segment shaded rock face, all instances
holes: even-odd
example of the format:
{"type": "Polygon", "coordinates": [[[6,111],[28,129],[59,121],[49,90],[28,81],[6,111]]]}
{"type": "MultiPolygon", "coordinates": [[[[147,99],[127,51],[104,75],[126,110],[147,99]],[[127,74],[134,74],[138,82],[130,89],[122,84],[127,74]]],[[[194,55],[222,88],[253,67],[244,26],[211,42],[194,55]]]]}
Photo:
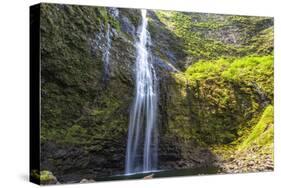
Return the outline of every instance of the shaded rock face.
{"type": "Polygon", "coordinates": [[[83,147],[79,145],[60,144],[52,142],[46,142],[41,145],[42,149],[41,162],[41,169],[47,169],[53,172],[60,183],[66,182],[78,182],[84,178],[88,179],[92,179],[97,176],[100,177],[123,173],[123,169],[125,158],[125,143],[121,145],[117,142],[115,143],[109,140],[100,140],[99,142],[93,143],[87,147],[83,147]],[[93,146],[99,146],[102,148],[99,150],[93,146]]]}
{"type": "MultiPolygon", "coordinates": [[[[111,8],[46,4],[41,5],[41,52],[42,56],[41,69],[41,96],[42,100],[41,119],[41,169],[51,171],[59,182],[79,182],[83,179],[90,179],[124,173],[125,159],[129,114],[134,95],[134,80],[136,53],[135,43],[137,39],[137,33],[141,20],[140,10],[133,9],[111,8]],[[104,79],[104,57],[107,50],[109,61],[107,79],[104,79]],[[111,42],[108,49],[108,35],[111,42]]],[[[272,101],[256,88],[252,87],[246,88],[209,80],[193,85],[177,73],[182,73],[198,59],[185,50],[183,40],[163,24],[153,10],[148,12],[149,21],[148,28],[151,38],[150,50],[158,81],[159,100],[158,104],[159,150],[158,169],[176,169],[215,166],[218,160],[216,155],[208,148],[208,144],[229,143],[236,137],[237,127],[232,128],[233,123],[242,124],[246,117],[247,121],[272,101]],[[233,94],[231,99],[237,103],[233,106],[229,105],[226,110],[214,105],[211,97],[216,95],[216,86],[223,88],[227,87],[233,94]],[[212,133],[216,134],[225,128],[227,133],[223,138],[214,137],[212,133]],[[219,129],[208,129],[209,124],[214,125],[219,124],[228,125],[219,129]],[[257,102],[259,105],[252,108],[257,102]]],[[[224,27],[214,32],[209,32],[208,28],[195,28],[196,32],[203,34],[206,38],[210,37],[226,44],[240,44],[241,26],[238,24],[231,27],[224,27]]],[[[192,16],[192,22],[200,22],[205,16],[192,16]]],[[[266,26],[271,27],[272,23],[262,24],[261,29],[266,26]]],[[[218,16],[214,19],[222,20],[224,16],[218,16]]]]}
{"type": "Polygon", "coordinates": [[[167,29],[165,25],[161,22],[153,11],[148,11],[148,15],[150,18],[149,27],[148,29],[150,33],[152,42],[151,47],[152,53],[154,57],[154,63],[158,69],[160,79],[171,72],[175,72],[178,70],[183,70],[185,67],[187,54],[183,51],[183,44],[181,40],[173,33],[167,29]]]}
{"type": "Polygon", "coordinates": [[[42,58],[42,95],[41,168],[48,169],[53,172],[60,182],[78,182],[84,178],[91,179],[97,176],[106,176],[123,173],[124,167],[129,112],[134,90],[134,74],[135,48],[134,43],[140,15],[137,10],[118,9],[119,11],[103,8],[49,5],[43,4],[41,8],[42,58]],[[111,47],[109,51],[109,60],[108,81],[104,82],[103,56],[107,49],[107,29],[111,40],[111,47]]]}
{"type": "Polygon", "coordinates": [[[185,141],[179,138],[174,138],[176,137],[170,138],[165,137],[161,139],[160,140],[159,162],[159,169],[167,170],[180,169],[193,168],[208,167],[212,167],[216,166],[217,158],[210,150],[199,145],[195,142],[191,140],[187,141],[185,141]]]}

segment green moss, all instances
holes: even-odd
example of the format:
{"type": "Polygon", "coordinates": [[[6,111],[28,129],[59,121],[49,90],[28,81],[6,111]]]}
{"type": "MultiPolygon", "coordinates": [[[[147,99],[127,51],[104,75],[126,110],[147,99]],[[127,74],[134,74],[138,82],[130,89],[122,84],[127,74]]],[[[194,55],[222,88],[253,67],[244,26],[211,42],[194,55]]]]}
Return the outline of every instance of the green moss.
{"type": "Polygon", "coordinates": [[[108,9],[103,7],[79,6],[68,5],[48,4],[43,3],[41,7],[41,53],[42,57],[41,72],[42,77],[41,90],[42,91],[41,100],[42,105],[41,112],[41,139],[42,143],[49,141],[66,144],[77,144],[81,146],[88,145],[95,139],[101,139],[108,138],[112,135],[118,137],[124,134],[124,127],[127,127],[127,113],[125,119],[125,109],[129,104],[129,99],[125,97],[128,90],[120,80],[115,81],[111,80],[113,84],[108,86],[108,90],[104,88],[102,81],[103,77],[103,69],[102,54],[98,52],[94,54],[92,50],[92,42],[95,36],[107,29],[108,23],[119,32],[120,28],[119,22],[109,14],[108,9]],[[117,126],[118,128],[114,131],[117,126]]]}
{"type": "Polygon", "coordinates": [[[230,54],[234,49],[231,50],[230,46],[225,45],[219,41],[208,38],[205,38],[203,34],[195,29],[199,27],[210,27],[207,29],[212,29],[218,27],[216,22],[194,22],[192,15],[185,14],[178,12],[168,12],[156,11],[157,15],[162,22],[168,26],[166,27],[173,32],[184,41],[184,46],[186,53],[198,58],[211,59],[222,55],[227,53],[230,54]]]}
{"type": "Polygon", "coordinates": [[[262,57],[247,57],[235,60],[230,66],[227,70],[225,70],[222,74],[223,77],[228,80],[246,84],[251,85],[255,84],[257,88],[261,90],[261,92],[264,92],[272,101],[273,97],[273,56],[264,56],[262,57]]]}
{"type": "Polygon", "coordinates": [[[263,17],[232,16],[228,15],[190,13],[185,13],[170,11],[156,11],[156,14],[160,21],[172,32],[180,38],[181,38],[184,43],[184,48],[187,54],[195,59],[204,59],[208,60],[213,59],[217,59],[224,56],[229,57],[244,56],[251,53],[254,54],[258,54],[262,55],[271,53],[273,49],[273,29],[268,29],[273,23],[271,18],[263,17]],[[238,36],[231,35],[229,40],[227,34],[222,34],[226,32],[234,33],[238,36]],[[234,31],[233,28],[237,28],[234,31]]]}
{"type": "Polygon", "coordinates": [[[187,69],[186,74],[187,79],[190,83],[194,83],[197,81],[203,80],[216,78],[220,77],[221,73],[229,67],[232,61],[231,59],[218,59],[220,60],[212,61],[200,61],[196,63],[189,68],[187,69]]]}
{"type": "Polygon", "coordinates": [[[115,28],[119,33],[120,31],[120,25],[119,21],[114,18],[114,17],[110,15],[107,8],[103,7],[98,7],[100,8],[96,8],[96,9],[98,12],[100,16],[100,19],[103,19],[103,25],[104,23],[106,30],[108,26],[108,23],[111,27],[115,28]]]}
{"type": "Polygon", "coordinates": [[[210,80],[215,79],[220,80],[223,82],[234,82],[234,83],[252,86],[264,93],[272,100],[273,98],[273,56],[269,55],[270,56],[251,56],[235,59],[221,59],[214,61],[199,61],[189,68],[188,68],[186,72],[186,76],[190,84],[194,84],[199,81],[206,80],[210,80]]]}
{"type": "Polygon", "coordinates": [[[186,98],[186,86],[187,82],[183,74],[172,74],[173,77],[175,82],[171,83],[170,87],[168,88],[169,92],[169,99],[167,108],[168,120],[168,132],[169,136],[174,135],[175,135],[183,140],[188,140],[192,138],[195,138],[195,135],[191,133],[193,130],[189,120],[190,120],[189,115],[189,110],[186,98]]]}
{"type": "Polygon", "coordinates": [[[173,130],[183,137],[191,137],[190,134],[198,140],[207,144],[231,143],[241,136],[241,131],[242,127],[250,128],[254,125],[251,123],[247,123],[259,115],[263,108],[263,103],[272,103],[273,85],[273,61],[272,56],[264,56],[260,57],[252,56],[240,58],[223,58],[213,61],[200,61],[193,64],[183,73],[177,73],[172,76],[176,81],[170,89],[171,101],[168,112],[171,116],[171,124],[173,130]]]}
{"type": "Polygon", "coordinates": [[[40,171],[40,183],[43,184],[53,184],[57,182],[57,181],[56,177],[52,174],[52,172],[45,170],[44,171],[40,171]]]}
{"type": "Polygon", "coordinates": [[[254,126],[253,127],[249,134],[241,144],[239,147],[239,149],[243,150],[253,146],[253,145],[264,146],[273,144],[273,114],[273,106],[271,105],[269,105],[264,111],[258,123],[254,126]]]}
{"type": "Polygon", "coordinates": [[[115,28],[117,32],[120,32],[121,31],[121,27],[119,21],[118,22],[115,18],[114,19],[111,15],[109,19],[109,24],[114,28],[115,28]]]}
{"type": "Polygon", "coordinates": [[[238,138],[229,144],[220,144],[212,147],[212,151],[223,158],[223,159],[227,161],[232,161],[234,158],[237,162],[239,160],[248,162],[254,160],[258,160],[266,163],[270,160],[273,160],[273,145],[274,129],[273,124],[274,118],[273,105],[268,105],[261,113],[257,114],[250,120],[245,122],[243,126],[240,129],[240,133],[238,138]]]}
{"type": "Polygon", "coordinates": [[[76,124],[66,130],[66,134],[64,140],[65,138],[66,143],[77,144],[85,143],[89,143],[91,140],[90,136],[87,134],[87,130],[76,124]]]}
{"type": "Polygon", "coordinates": [[[255,54],[269,54],[273,53],[274,34],[273,30],[273,26],[271,27],[270,27],[261,31],[255,36],[250,39],[248,43],[251,44],[248,48],[249,48],[249,51],[255,54]]]}

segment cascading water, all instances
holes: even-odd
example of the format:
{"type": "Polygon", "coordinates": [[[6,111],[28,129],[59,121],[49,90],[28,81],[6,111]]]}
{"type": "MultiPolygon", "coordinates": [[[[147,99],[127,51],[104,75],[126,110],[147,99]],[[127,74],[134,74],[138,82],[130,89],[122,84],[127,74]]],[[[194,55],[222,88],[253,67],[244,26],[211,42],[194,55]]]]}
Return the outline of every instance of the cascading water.
{"type": "MultiPolygon", "coordinates": [[[[110,58],[111,42],[112,42],[111,39],[112,35],[111,34],[111,29],[112,29],[110,24],[108,22],[107,27],[107,28],[105,36],[106,41],[105,45],[105,49],[103,55],[104,69],[103,80],[105,85],[106,85],[109,79],[110,69],[110,58]]],[[[119,10],[116,8],[108,8],[110,15],[116,19],[119,17],[119,10]]]]}
{"type": "Polygon", "coordinates": [[[136,43],[136,48],[137,52],[135,76],[136,80],[135,96],[133,104],[131,109],[130,116],[128,136],[126,156],[125,173],[127,174],[141,172],[145,172],[155,170],[157,166],[157,157],[158,144],[157,121],[157,81],[155,71],[153,66],[151,62],[150,54],[147,46],[150,42],[149,32],[147,30],[147,25],[148,23],[146,15],[146,10],[141,10],[142,19],[142,23],[139,29],[139,39],[136,43]]]}
{"type": "Polygon", "coordinates": [[[106,39],[106,42],[105,51],[103,55],[104,69],[104,73],[103,80],[105,83],[108,79],[109,75],[109,60],[111,45],[110,30],[110,24],[108,24],[107,26],[106,37],[105,35],[106,39]]]}

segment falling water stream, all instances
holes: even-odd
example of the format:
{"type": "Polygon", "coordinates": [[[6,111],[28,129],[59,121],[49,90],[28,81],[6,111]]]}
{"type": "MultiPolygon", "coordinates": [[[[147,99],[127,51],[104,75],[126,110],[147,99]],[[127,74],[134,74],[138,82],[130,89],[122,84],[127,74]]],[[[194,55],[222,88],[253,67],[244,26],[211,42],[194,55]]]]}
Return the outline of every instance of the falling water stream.
{"type": "Polygon", "coordinates": [[[137,52],[135,76],[135,95],[130,114],[127,147],[126,156],[125,173],[129,174],[141,172],[148,172],[156,169],[157,161],[158,140],[157,125],[157,81],[155,71],[150,57],[148,46],[150,43],[150,37],[147,28],[148,21],[146,15],[146,10],[141,10],[142,22],[138,30],[139,38],[135,44],[137,52]]]}
{"type": "Polygon", "coordinates": [[[105,51],[103,55],[104,69],[104,73],[103,80],[105,83],[108,79],[109,75],[109,62],[110,58],[109,60],[111,45],[110,30],[110,24],[108,24],[107,27],[106,36],[105,36],[106,38],[106,42],[105,51]]]}

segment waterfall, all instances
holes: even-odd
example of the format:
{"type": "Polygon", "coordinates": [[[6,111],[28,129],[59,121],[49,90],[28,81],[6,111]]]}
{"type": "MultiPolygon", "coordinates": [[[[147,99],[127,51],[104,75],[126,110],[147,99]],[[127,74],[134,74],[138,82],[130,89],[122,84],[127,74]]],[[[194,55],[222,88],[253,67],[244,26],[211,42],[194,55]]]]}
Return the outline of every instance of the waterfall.
{"type": "Polygon", "coordinates": [[[150,43],[150,37],[147,28],[148,21],[146,15],[146,10],[141,10],[142,22],[138,30],[139,38],[135,44],[137,52],[135,76],[135,97],[131,108],[130,115],[128,135],[126,157],[125,172],[126,174],[151,171],[156,169],[157,165],[158,136],[157,129],[157,81],[155,71],[152,63],[151,62],[151,57],[147,47],[150,43]]]}
{"type": "Polygon", "coordinates": [[[107,29],[105,37],[106,37],[106,41],[105,50],[103,54],[104,70],[104,72],[103,81],[107,82],[106,81],[108,80],[109,74],[109,59],[111,46],[110,29],[110,24],[107,24],[107,29]]]}

